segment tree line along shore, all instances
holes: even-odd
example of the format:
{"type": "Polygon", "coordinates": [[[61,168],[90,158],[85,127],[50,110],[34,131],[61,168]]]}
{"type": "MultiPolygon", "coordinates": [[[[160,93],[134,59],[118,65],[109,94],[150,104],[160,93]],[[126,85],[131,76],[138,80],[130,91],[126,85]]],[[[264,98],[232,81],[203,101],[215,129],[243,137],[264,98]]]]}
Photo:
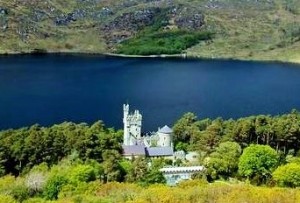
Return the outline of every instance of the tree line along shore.
{"type": "Polygon", "coordinates": [[[294,109],[291,113],[275,116],[264,115],[252,116],[235,120],[212,119],[199,119],[192,113],[185,114],[173,125],[174,135],[174,146],[176,151],[196,151],[200,155],[196,164],[178,160],[174,162],[163,158],[153,159],[138,156],[129,161],[122,156],[122,147],[123,131],[108,128],[100,121],[90,125],[85,123],[78,124],[67,122],[47,127],[35,125],[18,129],[8,129],[0,132],[0,202],[157,202],[245,202],[298,202],[300,197],[299,189],[293,189],[300,186],[300,159],[299,155],[300,127],[300,113],[294,109]],[[193,180],[181,183],[175,187],[165,186],[165,180],[159,169],[165,166],[189,166],[194,164],[203,165],[205,170],[194,175],[193,180]]]}

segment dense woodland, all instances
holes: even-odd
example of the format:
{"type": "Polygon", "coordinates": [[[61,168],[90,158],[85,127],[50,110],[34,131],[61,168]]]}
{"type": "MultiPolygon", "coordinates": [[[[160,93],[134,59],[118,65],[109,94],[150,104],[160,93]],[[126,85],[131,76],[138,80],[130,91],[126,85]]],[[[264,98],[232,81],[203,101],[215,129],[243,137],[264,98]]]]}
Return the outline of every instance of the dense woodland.
{"type": "Polygon", "coordinates": [[[286,189],[278,187],[300,187],[300,164],[299,151],[300,129],[300,113],[294,110],[290,113],[278,116],[261,115],[238,119],[239,120],[207,119],[200,120],[192,113],[187,113],[174,124],[174,140],[176,150],[196,151],[200,154],[198,163],[177,160],[173,163],[162,158],[150,160],[143,157],[134,158],[130,161],[123,158],[121,147],[123,132],[108,128],[100,121],[90,125],[85,123],[77,124],[67,122],[49,127],[43,127],[36,125],[26,128],[5,130],[0,132],[0,171],[2,178],[0,178],[0,202],[121,202],[244,202],[247,198],[248,202],[286,202],[285,198],[292,197],[289,202],[299,202],[300,192],[296,189],[286,189]],[[195,180],[184,183],[172,188],[165,185],[165,179],[159,171],[161,167],[172,164],[177,166],[197,164],[205,165],[206,171],[194,175],[195,180]],[[238,199],[236,194],[244,193],[238,199]]]}
{"type": "Polygon", "coordinates": [[[237,120],[229,119],[231,120],[224,120],[220,118],[213,120],[208,119],[200,120],[192,113],[185,114],[174,126],[176,145],[177,149],[202,151],[208,153],[212,151],[221,143],[227,141],[233,141],[238,143],[243,149],[251,144],[256,144],[269,145],[277,151],[284,154],[291,153],[295,156],[299,150],[300,132],[300,114],[295,109],[291,113],[279,116],[262,115],[246,117],[247,118],[241,118],[237,120]]]}

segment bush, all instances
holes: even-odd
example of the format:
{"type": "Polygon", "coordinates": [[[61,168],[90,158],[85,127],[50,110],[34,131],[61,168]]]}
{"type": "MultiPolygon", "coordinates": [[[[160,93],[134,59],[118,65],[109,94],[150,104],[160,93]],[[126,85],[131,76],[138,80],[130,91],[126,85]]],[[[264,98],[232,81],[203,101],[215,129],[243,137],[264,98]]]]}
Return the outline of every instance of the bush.
{"type": "Polygon", "coordinates": [[[35,171],[31,171],[27,176],[26,178],[26,182],[25,183],[28,189],[33,193],[38,193],[42,191],[43,190],[47,180],[47,176],[42,172],[35,171]]]}
{"type": "Polygon", "coordinates": [[[44,197],[49,200],[53,200],[58,198],[58,195],[64,185],[66,185],[68,181],[66,177],[64,176],[59,175],[55,175],[51,177],[50,177],[46,184],[43,194],[44,197]]]}
{"type": "Polygon", "coordinates": [[[282,186],[295,187],[299,187],[300,185],[300,165],[295,163],[290,163],[283,166],[278,167],[274,172],[273,174],[273,178],[276,182],[277,180],[278,185],[282,186]]]}
{"type": "Polygon", "coordinates": [[[16,178],[10,175],[6,175],[8,176],[5,176],[1,178],[0,179],[0,194],[10,194],[15,184],[16,179],[14,179],[16,178]]]}
{"type": "Polygon", "coordinates": [[[207,170],[208,175],[210,175],[210,177],[214,179],[221,178],[227,179],[230,177],[237,171],[238,167],[238,160],[241,154],[242,150],[239,144],[234,142],[224,142],[219,145],[215,150],[215,152],[211,153],[207,159],[205,163],[205,166],[207,170]]]}
{"type": "Polygon", "coordinates": [[[259,184],[264,182],[265,183],[270,176],[273,171],[276,167],[277,166],[279,157],[275,150],[270,147],[271,146],[261,145],[250,145],[249,147],[245,148],[243,153],[240,158],[238,166],[240,174],[254,180],[255,179],[256,179],[256,183],[259,184]]]}
{"type": "Polygon", "coordinates": [[[94,182],[85,183],[83,182],[76,186],[69,184],[63,186],[58,196],[59,199],[63,198],[67,198],[72,197],[77,195],[86,194],[95,194],[95,193],[101,185],[102,184],[98,181],[94,181],[94,182]]]}
{"type": "Polygon", "coordinates": [[[74,184],[78,184],[80,182],[85,182],[94,181],[96,179],[96,175],[93,167],[88,165],[79,165],[71,169],[70,173],[68,177],[69,181],[74,184]]]}
{"type": "Polygon", "coordinates": [[[50,203],[50,202],[44,199],[40,198],[31,198],[27,200],[22,203],[50,203]]]}
{"type": "Polygon", "coordinates": [[[198,179],[196,180],[189,180],[180,182],[178,185],[179,188],[186,189],[196,187],[203,187],[208,185],[208,182],[203,179],[198,179]]]}
{"type": "Polygon", "coordinates": [[[18,202],[14,200],[11,196],[5,195],[0,195],[0,203],[16,203],[18,202]]]}
{"type": "Polygon", "coordinates": [[[23,202],[24,200],[29,199],[30,195],[29,189],[24,185],[18,185],[14,187],[11,192],[11,196],[19,202],[23,202]]]}
{"type": "Polygon", "coordinates": [[[144,189],[136,184],[125,183],[111,182],[110,183],[104,184],[99,187],[95,193],[97,197],[106,198],[104,199],[111,200],[106,202],[126,202],[129,200],[131,200],[138,196],[144,189]]]}

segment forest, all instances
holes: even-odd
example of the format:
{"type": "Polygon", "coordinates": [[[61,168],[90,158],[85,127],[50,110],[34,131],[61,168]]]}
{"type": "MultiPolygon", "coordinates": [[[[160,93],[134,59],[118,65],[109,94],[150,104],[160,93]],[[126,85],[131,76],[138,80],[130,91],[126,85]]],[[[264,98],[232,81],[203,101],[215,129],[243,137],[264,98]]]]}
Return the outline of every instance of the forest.
{"type": "Polygon", "coordinates": [[[224,120],[220,118],[214,119],[199,119],[192,113],[186,113],[173,125],[175,147],[176,151],[197,151],[200,159],[195,163],[179,160],[172,161],[161,158],[151,159],[143,157],[136,157],[131,160],[127,160],[122,157],[122,144],[123,131],[107,128],[102,121],[98,121],[91,125],[84,123],[77,124],[68,122],[47,127],[35,125],[18,129],[11,129],[0,131],[0,202],[24,202],[28,203],[53,202],[141,202],[246,202],[300,202],[300,192],[297,188],[300,184],[300,163],[299,152],[300,130],[300,113],[293,109],[290,113],[276,116],[264,115],[251,116],[245,118],[224,120]],[[170,187],[165,184],[165,180],[159,169],[166,165],[189,166],[196,164],[205,166],[206,170],[193,176],[193,180],[183,182],[175,187],[170,187]]]}
{"type": "Polygon", "coordinates": [[[190,47],[197,44],[201,41],[208,41],[212,39],[213,34],[209,32],[196,32],[192,33],[187,31],[167,31],[169,32],[163,31],[165,32],[159,32],[154,34],[144,33],[133,40],[128,40],[123,42],[119,49],[117,53],[121,54],[132,55],[153,55],[170,54],[168,55],[177,54],[181,54],[185,50],[190,47]]]}

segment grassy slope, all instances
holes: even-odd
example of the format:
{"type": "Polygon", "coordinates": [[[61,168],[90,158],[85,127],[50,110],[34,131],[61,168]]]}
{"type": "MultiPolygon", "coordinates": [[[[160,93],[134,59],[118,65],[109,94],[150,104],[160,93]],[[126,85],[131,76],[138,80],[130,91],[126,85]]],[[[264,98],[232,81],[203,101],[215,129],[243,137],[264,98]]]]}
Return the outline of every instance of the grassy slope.
{"type": "Polygon", "coordinates": [[[68,2],[60,0],[46,1],[49,3],[46,5],[41,1],[32,1],[32,5],[17,4],[10,0],[0,0],[1,7],[9,8],[10,15],[8,20],[9,24],[8,30],[0,32],[0,53],[9,53],[28,52],[37,49],[44,49],[50,52],[100,52],[98,53],[105,52],[106,45],[99,31],[95,25],[97,22],[84,21],[84,20],[74,22],[66,26],[55,26],[53,21],[54,17],[45,9],[48,5],[58,11],[67,13],[72,11],[74,9],[80,7],[75,0],[69,0],[68,2]],[[37,33],[30,33],[27,40],[21,40],[17,32],[22,24],[19,19],[21,18],[27,20],[27,24],[37,29],[37,33]],[[33,9],[46,11],[49,18],[41,22],[35,22],[26,17],[31,13],[33,9]],[[45,33],[49,35],[47,38],[39,36],[45,34],[45,33]]]}
{"type": "MultiPolygon", "coordinates": [[[[296,0],[220,0],[216,1],[204,0],[174,0],[175,4],[180,4],[198,9],[205,14],[206,30],[210,30],[216,32],[215,39],[209,43],[202,42],[187,50],[189,56],[213,58],[231,58],[255,60],[276,60],[296,62],[300,62],[300,40],[291,42],[287,34],[292,27],[300,27],[300,1],[296,0]]],[[[132,7],[123,8],[120,4],[125,1],[102,1],[96,4],[96,9],[100,10],[105,6],[109,6],[113,8],[119,5],[116,13],[112,16],[106,19],[96,20],[80,20],[71,23],[67,26],[55,26],[53,22],[53,16],[49,13],[49,19],[39,22],[26,22],[37,28],[39,34],[33,33],[29,34],[28,40],[22,41],[17,33],[18,28],[22,25],[20,18],[26,19],[34,7],[41,10],[46,10],[46,4],[42,1],[33,0],[31,1],[18,1],[24,3],[16,3],[12,0],[0,0],[0,7],[5,7],[10,9],[9,22],[9,28],[5,32],[0,30],[0,53],[11,52],[26,52],[36,49],[44,49],[55,52],[90,52],[103,53],[108,52],[106,44],[101,31],[100,26],[125,12],[129,12],[138,9],[151,6],[151,3],[141,3],[132,7]],[[45,38],[40,36],[42,34],[48,33],[49,37],[45,38]]],[[[70,12],[78,8],[86,8],[87,5],[80,4],[75,0],[50,0],[47,4],[59,11],[66,13],[70,12]]]]}
{"type": "Polygon", "coordinates": [[[294,62],[300,62],[300,41],[293,42],[289,42],[289,38],[282,32],[283,28],[289,32],[290,26],[299,30],[300,24],[300,2],[295,1],[294,4],[297,13],[292,13],[286,10],[283,1],[277,0],[272,8],[261,6],[254,7],[253,5],[244,6],[239,9],[221,9],[205,10],[208,25],[214,26],[218,33],[212,43],[208,44],[199,44],[187,50],[189,55],[211,58],[231,58],[253,60],[276,60],[294,62]]]}

